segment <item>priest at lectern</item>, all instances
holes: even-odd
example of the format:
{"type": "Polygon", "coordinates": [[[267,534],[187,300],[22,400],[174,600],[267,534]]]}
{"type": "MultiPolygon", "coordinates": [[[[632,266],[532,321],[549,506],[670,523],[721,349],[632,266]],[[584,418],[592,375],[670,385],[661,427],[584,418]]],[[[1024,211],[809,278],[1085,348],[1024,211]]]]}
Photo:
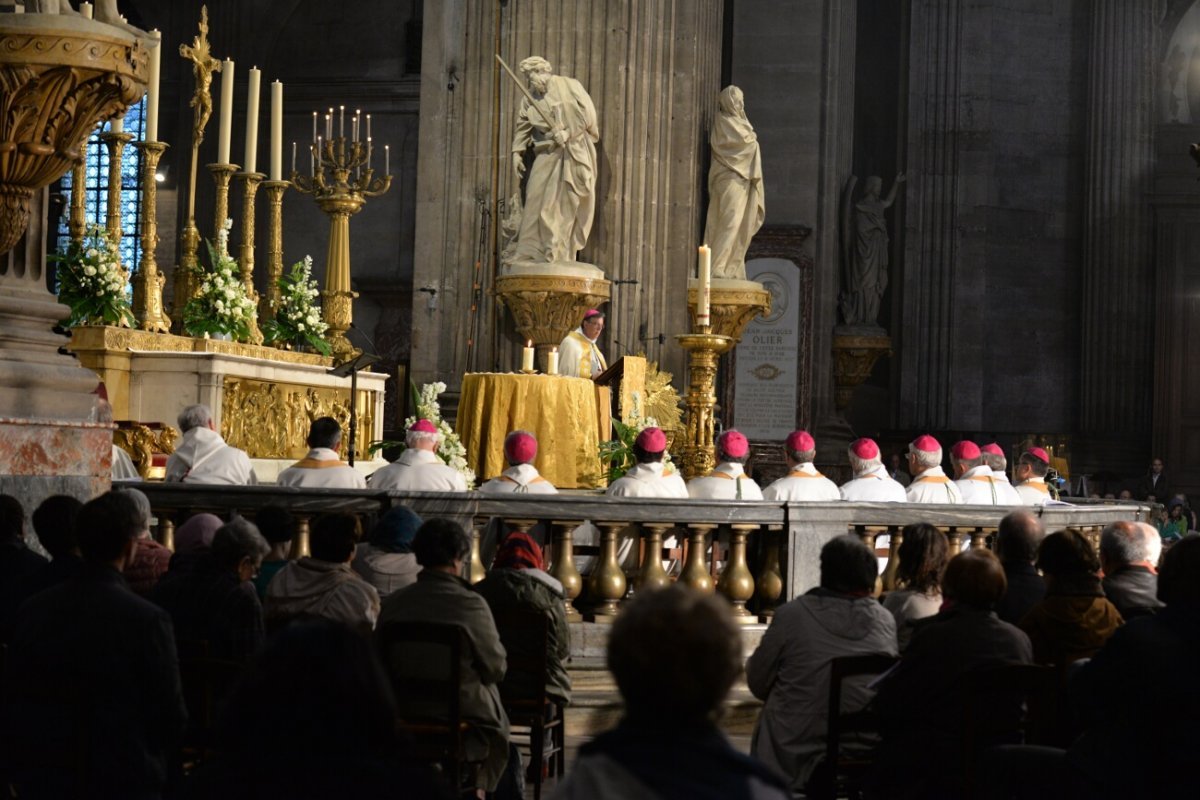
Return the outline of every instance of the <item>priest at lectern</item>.
{"type": "Polygon", "coordinates": [[[559,370],[561,375],[572,377],[594,378],[607,368],[607,362],[597,343],[605,325],[605,314],[597,309],[590,309],[585,314],[579,328],[567,334],[559,346],[559,370]]]}

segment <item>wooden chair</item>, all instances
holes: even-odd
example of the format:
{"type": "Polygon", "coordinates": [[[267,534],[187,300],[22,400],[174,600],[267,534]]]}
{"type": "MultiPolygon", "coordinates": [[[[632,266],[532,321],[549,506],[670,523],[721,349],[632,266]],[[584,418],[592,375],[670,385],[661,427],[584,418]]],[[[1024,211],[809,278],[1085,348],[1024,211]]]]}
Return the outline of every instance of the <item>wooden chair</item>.
{"type": "Polygon", "coordinates": [[[814,775],[807,788],[807,795],[815,800],[832,800],[843,795],[853,798],[860,796],[862,779],[873,760],[868,754],[842,752],[841,745],[844,737],[851,734],[870,735],[878,732],[877,717],[871,708],[848,712],[842,712],[843,682],[848,678],[880,674],[891,668],[897,661],[897,657],[886,654],[867,654],[835,658],[830,662],[828,706],[828,723],[825,760],[814,775]]]}
{"type": "Polygon", "coordinates": [[[392,622],[377,628],[376,639],[382,661],[391,680],[399,712],[398,729],[413,740],[413,758],[418,761],[437,765],[449,779],[451,787],[458,792],[467,778],[474,779],[474,769],[478,764],[468,761],[465,751],[465,741],[471,729],[470,723],[463,719],[461,708],[462,659],[467,643],[462,629],[455,625],[421,622],[392,622]]]}
{"type": "Polygon", "coordinates": [[[186,773],[215,753],[215,729],[222,706],[243,672],[244,663],[212,657],[209,641],[182,639],[177,642],[181,687],[188,712],[188,722],[181,745],[182,767],[186,773]]]}
{"type": "Polygon", "coordinates": [[[501,699],[511,724],[529,729],[529,749],[534,788],[534,800],[540,800],[546,751],[546,734],[550,735],[550,775],[561,777],[565,768],[564,728],[562,707],[547,697],[545,686],[548,667],[547,649],[550,621],[542,612],[516,608],[492,609],[496,625],[507,654],[506,678],[500,685],[501,699]],[[515,685],[511,679],[513,675],[539,676],[534,691],[522,692],[519,682],[515,685]]]}

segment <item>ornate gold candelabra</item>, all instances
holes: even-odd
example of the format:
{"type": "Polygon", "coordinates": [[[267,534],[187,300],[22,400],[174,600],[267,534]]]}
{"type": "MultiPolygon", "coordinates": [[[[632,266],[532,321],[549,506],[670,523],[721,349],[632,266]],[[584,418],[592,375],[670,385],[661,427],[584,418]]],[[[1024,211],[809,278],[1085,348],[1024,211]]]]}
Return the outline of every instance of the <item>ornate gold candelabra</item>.
{"type": "Polygon", "coordinates": [[[142,153],[140,178],[143,194],[143,220],[141,238],[142,258],[139,270],[133,279],[133,309],[141,330],[165,334],[170,329],[171,321],[164,312],[162,295],[165,276],[158,268],[155,252],[158,243],[156,205],[157,195],[157,166],[168,145],[162,142],[145,141],[134,144],[142,153]]]}
{"type": "Polygon", "coordinates": [[[711,326],[700,326],[699,332],[676,335],[677,342],[689,353],[690,384],[685,399],[687,414],[685,441],[682,447],[682,468],[684,476],[689,478],[707,475],[715,465],[715,428],[714,411],[716,400],[715,387],[719,357],[733,347],[734,341],[730,336],[711,333],[711,326]]]}
{"type": "Polygon", "coordinates": [[[233,175],[239,172],[239,165],[214,163],[207,166],[214,179],[216,189],[214,201],[214,233],[224,228],[226,220],[231,219],[229,212],[229,192],[233,175]]]}
{"type": "Polygon", "coordinates": [[[376,180],[370,164],[369,143],[340,136],[311,146],[315,159],[313,176],[302,176],[293,169],[290,182],[302,193],[312,195],[320,208],[330,217],[330,234],[326,268],[326,287],[323,293],[322,316],[328,327],[327,339],[331,345],[334,358],[341,361],[357,352],[344,335],[352,321],[352,301],[357,295],[351,288],[349,219],[360,211],[368,198],[382,195],[390,189],[391,174],[376,180]]]}
{"type": "Polygon", "coordinates": [[[80,159],[72,168],[72,186],[68,220],[68,230],[71,241],[77,244],[82,244],[86,231],[86,214],[85,193],[86,169],[85,161],[81,153],[80,159]]]}
{"type": "Polygon", "coordinates": [[[105,131],[99,137],[109,151],[109,172],[108,176],[106,226],[108,238],[115,243],[119,243],[123,235],[121,228],[121,173],[124,148],[135,137],[130,133],[105,131]]]}
{"type": "Polygon", "coordinates": [[[284,194],[291,184],[287,181],[263,181],[262,186],[266,192],[268,203],[267,281],[265,294],[259,299],[258,318],[264,322],[274,318],[281,302],[281,294],[278,283],[283,271],[282,220],[282,203],[284,194]]]}
{"type": "MultiPolygon", "coordinates": [[[[239,251],[239,264],[242,281],[248,299],[257,302],[258,298],[253,279],[255,236],[255,199],[258,187],[266,176],[258,172],[239,172],[234,176],[243,183],[242,227],[239,251]]],[[[262,344],[263,337],[256,320],[252,320],[250,326],[251,343],[262,344]]]]}

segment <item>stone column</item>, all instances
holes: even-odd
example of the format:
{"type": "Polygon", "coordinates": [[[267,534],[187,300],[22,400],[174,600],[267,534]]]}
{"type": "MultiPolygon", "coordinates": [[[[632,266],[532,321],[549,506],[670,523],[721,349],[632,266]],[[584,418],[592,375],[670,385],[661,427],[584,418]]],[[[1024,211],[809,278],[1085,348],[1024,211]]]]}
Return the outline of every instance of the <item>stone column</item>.
{"type": "Polygon", "coordinates": [[[683,291],[702,231],[704,183],[708,161],[708,131],[719,91],[723,2],[713,0],[680,3],[667,0],[596,0],[588,4],[564,0],[530,0],[502,5],[491,0],[450,0],[427,4],[424,23],[413,314],[412,375],[417,384],[437,377],[454,386],[466,371],[515,368],[520,346],[507,311],[488,297],[494,283],[495,229],[502,212],[497,203],[515,192],[509,154],[520,89],[494,62],[496,51],[513,67],[530,54],[548,58],[556,73],[578,79],[593,98],[599,117],[597,211],[589,242],[579,257],[602,268],[613,285],[605,342],[611,356],[622,353],[614,338],[634,353],[645,345],[650,358],[682,378],[684,357],[671,338],[688,324],[683,291]],[[641,344],[639,338],[666,334],[665,343],[641,344]]]}

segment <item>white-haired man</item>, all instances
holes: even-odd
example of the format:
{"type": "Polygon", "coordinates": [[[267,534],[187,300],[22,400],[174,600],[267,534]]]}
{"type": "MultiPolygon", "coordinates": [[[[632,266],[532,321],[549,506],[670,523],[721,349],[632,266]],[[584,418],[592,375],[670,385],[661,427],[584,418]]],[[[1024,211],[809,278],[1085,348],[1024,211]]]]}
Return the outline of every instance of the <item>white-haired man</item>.
{"type": "Polygon", "coordinates": [[[968,440],[961,440],[951,447],[951,464],[956,477],[955,484],[959,489],[964,504],[977,505],[1003,505],[997,487],[997,483],[990,468],[985,462],[981,449],[975,443],[968,440]]]}
{"type": "Polygon", "coordinates": [[[889,476],[886,468],[882,463],[879,447],[873,439],[861,438],[851,443],[848,449],[848,459],[854,477],[840,487],[841,499],[856,502],[905,502],[907,499],[904,486],[889,476]]]}
{"type": "Polygon", "coordinates": [[[836,485],[816,469],[812,462],[815,457],[815,440],[807,431],[797,430],[788,435],[784,444],[784,454],[790,472],[763,489],[763,497],[768,500],[790,502],[806,502],[837,501],[841,499],[841,493],[836,485]]]}
{"type": "Polygon", "coordinates": [[[735,430],[724,431],[718,438],[716,444],[718,463],[710,475],[694,478],[687,483],[688,496],[695,499],[722,499],[759,500],[763,499],[762,491],[756,482],[745,473],[743,465],[748,460],[750,453],[748,441],[743,434],[735,430]]]}
{"type": "Polygon", "coordinates": [[[1023,503],[1019,495],[1010,483],[1007,473],[1007,460],[1003,448],[995,442],[984,445],[980,448],[984,461],[991,470],[1000,505],[1022,505],[1023,503]]]}
{"type": "Polygon", "coordinates": [[[1041,447],[1030,447],[1019,456],[1014,472],[1014,477],[1017,482],[1015,488],[1024,505],[1045,505],[1053,499],[1045,480],[1050,464],[1049,454],[1041,447]]]}
{"type": "Polygon", "coordinates": [[[518,430],[508,433],[504,443],[504,454],[509,467],[498,476],[484,483],[480,488],[482,493],[497,494],[511,493],[522,494],[557,494],[557,489],[550,482],[540,475],[533,462],[536,457],[538,445],[535,437],[529,431],[518,430]]]}
{"type": "Polygon", "coordinates": [[[182,441],[168,459],[165,480],[169,482],[227,485],[248,485],[258,483],[248,455],[243,451],[228,445],[217,431],[210,408],[203,404],[194,404],[183,409],[176,420],[183,435],[182,441]]]}
{"type": "Polygon", "coordinates": [[[442,461],[436,453],[441,437],[435,425],[430,420],[418,419],[407,431],[405,440],[406,449],[396,461],[372,474],[369,482],[372,489],[419,491],[466,492],[468,488],[462,474],[442,461]]]}
{"type": "Polygon", "coordinates": [[[960,504],[964,501],[958,487],[945,474],[941,466],[943,452],[940,443],[933,437],[927,434],[918,437],[910,443],[908,454],[909,464],[909,472],[914,477],[907,490],[908,501],[919,503],[960,504]]]}
{"type": "Polygon", "coordinates": [[[361,472],[340,459],[338,451],[342,442],[342,431],[337,421],[331,417],[321,417],[312,422],[307,440],[310,449],[304,458],[281,472],[276,481],[278,485],[311,488],[366,489],[366,482],[361,472]]]}

